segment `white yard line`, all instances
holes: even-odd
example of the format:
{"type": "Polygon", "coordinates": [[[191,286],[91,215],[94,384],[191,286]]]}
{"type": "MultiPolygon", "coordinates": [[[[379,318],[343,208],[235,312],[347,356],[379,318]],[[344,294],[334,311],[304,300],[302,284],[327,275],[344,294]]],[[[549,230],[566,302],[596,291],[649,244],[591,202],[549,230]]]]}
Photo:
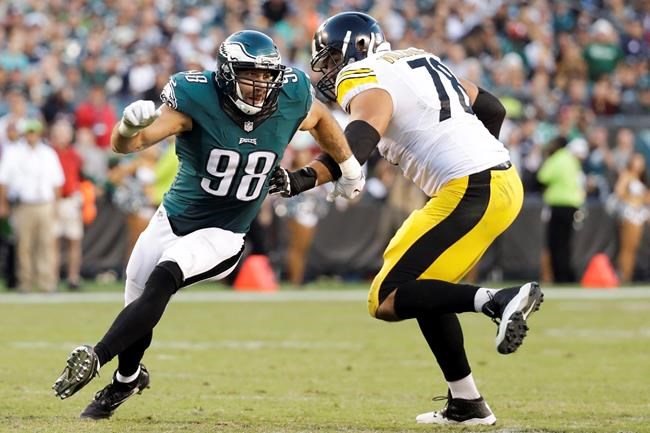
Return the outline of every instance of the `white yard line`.
{"type": "MultiPolygon", "coordinates": [[[[280,291],[275,293],[246,292],[230,291],[198,291],[180,292],[174,298],[173,302],[190,303],[221,302],[321,302],[325,301],[348,302],[365,302],[368,291],[355,289],[353,290],[333,290],[280,291]]],[[[71,303],[123,303],[123,294],[119,292],[91,292],[87,293],[22,294],[16,293],[6,293],[0,294],[0,304],[48,304],[71,303]]],[[[544,289],[545,299],[550,300],[560,299],[565,300],[604,299],[650,299],[650,286],[613,289],[551,288],[544,289]]]]}
{"type": "MultiPolygon", "coordinates": [[[[160,340],[152,342],[152,347],[162,350],[199,351],[226,350],[242,350],[246,351],[267,350],[328,350],[359,351],[363,349],[363,344],[358,342],[324,341],[279,340],[275,341],[269,340],[221,340],[199,341],[160,340]]],[[[72,342],[57,342],[37,340],[33,341],[8,341],[8,346],[14,349],[68,349],[76,344],[72,342]]]]}

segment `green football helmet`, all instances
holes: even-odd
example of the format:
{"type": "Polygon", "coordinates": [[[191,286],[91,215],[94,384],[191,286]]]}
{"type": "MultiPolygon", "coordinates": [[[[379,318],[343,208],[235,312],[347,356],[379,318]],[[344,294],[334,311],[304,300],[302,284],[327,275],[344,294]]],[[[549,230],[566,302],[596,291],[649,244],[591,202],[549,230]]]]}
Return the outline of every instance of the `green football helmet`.
{"type": "Polygon", "coordinates": [[[271,38],[261,32],[250,30],[244,30],[232,34],[220,45],[217,62],[217,84],[230,101],[239,111],[248,116],[267,117],[275,111],[286,67],[281,64],[281,57],[279,51],[271,38]],[[250,103],[245,100],[241,87],[242,83],[253,88],[254,95],[261,89],[266,92],[264,100],[260,103],[250,103]],[[272,72],[270,80],[260,80],[242,76],[241,72],[246,70],[262,70],[272,72]]]}

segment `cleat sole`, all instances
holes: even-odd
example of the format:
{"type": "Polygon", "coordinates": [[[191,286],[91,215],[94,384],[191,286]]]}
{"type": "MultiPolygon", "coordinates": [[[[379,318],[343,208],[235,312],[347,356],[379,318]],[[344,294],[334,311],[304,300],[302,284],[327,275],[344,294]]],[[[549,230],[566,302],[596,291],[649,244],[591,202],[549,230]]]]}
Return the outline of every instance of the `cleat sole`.
{"type": "Polygon", "coordinates": [[[513,353],[521,346],[529,328],[527,324],[527,319],[533,313],[539,310],[544,299],[543,293],[537,283],[533,282],[526,285],[522,286],[522,291],[510,302],[514,304],[507,306],[504,312],[505,319],[502,319],[498,329],[496,341],[497,351],[502,354],[509,354],[513,353]]]}
{"type": "Polygon", "coordinates": [[[71,352],[66,362],[66,366],[52,387],[54,389],[55,395],[63,399],[70,397],[94,378],[98,373],[96,366],[96,357],[89,346],[79,346],[71,352]]]}

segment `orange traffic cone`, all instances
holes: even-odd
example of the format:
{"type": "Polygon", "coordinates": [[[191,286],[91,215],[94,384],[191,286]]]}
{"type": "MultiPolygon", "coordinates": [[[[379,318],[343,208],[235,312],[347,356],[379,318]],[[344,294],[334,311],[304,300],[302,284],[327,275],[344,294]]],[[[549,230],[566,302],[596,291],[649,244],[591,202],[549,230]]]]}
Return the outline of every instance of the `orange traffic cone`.
{"type": "Polygon", "coordinates": [[[593,256],[588,265],[581,280],[581,285],[585,288],[616,288],[619,284],[619,280],[607,255],[603,253],[600,253],[593,256]]]}
{"type": "Polygon", "coordinates": [[[82,198],[82,220],[85,225],[91,224],[95,219],[97,214],[96,199],[96,192],[94,184],[88,180],[85,180],[80,183],[80,190],[82,198]]]}
{"type": "Polygon", "coordinates": [[[250,255],[245,260],[234,282],[233,287],[238,291],[276,292],[278,288],[278,283],[272,270],[267,256],[263,255],[250,255]]]}

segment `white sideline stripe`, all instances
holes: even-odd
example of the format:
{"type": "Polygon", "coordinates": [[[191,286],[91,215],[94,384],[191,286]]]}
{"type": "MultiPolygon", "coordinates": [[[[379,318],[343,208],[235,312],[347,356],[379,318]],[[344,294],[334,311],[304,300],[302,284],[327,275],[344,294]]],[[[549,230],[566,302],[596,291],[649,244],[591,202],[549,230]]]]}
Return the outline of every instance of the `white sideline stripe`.
{"type": "MultiPolygon", "coordinates": [[[[166,340],[161,341],[154,341],[151,346],[161,350],[203,351],[222,350],[226,349],[245,350],[259,350],[268,349],[275,350],[280,349],[285,350],[289,349],[302,350],[344,350],[359,351],[363,349],[362,343],[327,341],[311,341],[289,340],[270,341],[252,340],[230,340],[200,341],[192,342],[188,341],[166,340]]],[[[8,346],[17,349],[42,349],[67,350],[71,347],[75,346],[75,343],[69,342],[57,342],[34,340],[36,341],[12,341],[8,342],[8,346]]]]}
{"type": "Polygon", "coordinates": [[[545,329],[543,332],[548,336],[557,338],[574,339],[595,339],[600,342],[624,339],[629,339],[650,338],[650,328],[631,329],[610,329],[588,328],[555,328],[545,329]]]}
{"type": "MultiPolygon", "coordinates": [[[[221,291],[180,292],[174,296],[173,302],[179,303],[230,302],[321,302],[325,301],[348,302],[365,302],[367,298],[367,290],[331,290],[281,291],[272,293],[221,291]]],[[[91,292],[87,293],[22,294],[18,293],[6,293],[0,294],[0,304],[48,304],[71,303],[123,303],[123,292],[91,292]]],[[[546,300],[587,300],[650,299],[650,285],[641,287],[613,289],[551,288],[542,288],[546,300]]]]}

